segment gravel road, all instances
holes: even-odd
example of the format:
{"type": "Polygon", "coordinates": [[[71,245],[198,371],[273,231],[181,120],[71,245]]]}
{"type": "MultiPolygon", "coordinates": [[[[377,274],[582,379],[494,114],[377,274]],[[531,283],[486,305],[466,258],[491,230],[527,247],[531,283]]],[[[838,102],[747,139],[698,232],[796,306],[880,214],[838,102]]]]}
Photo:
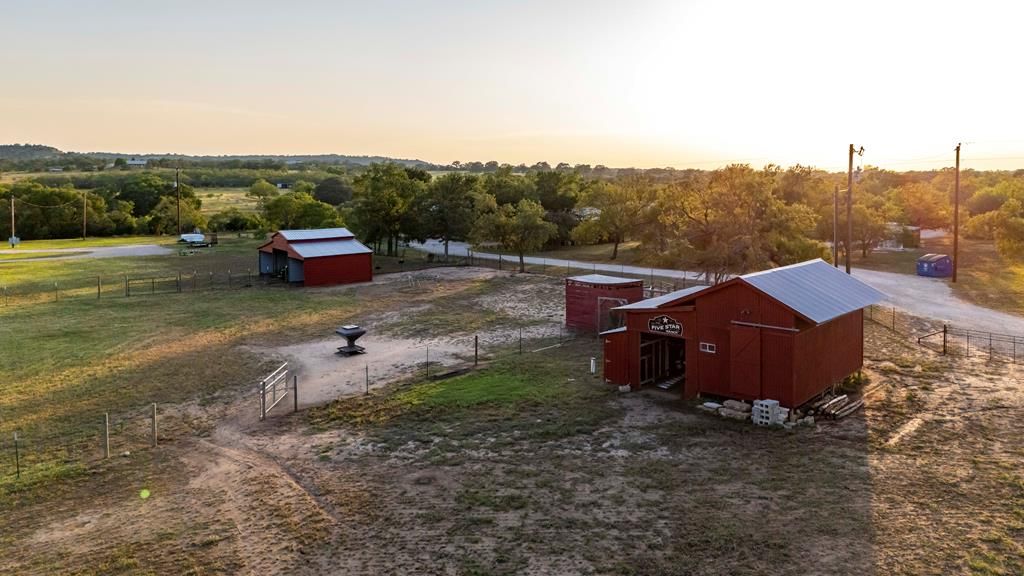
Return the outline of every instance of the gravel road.
{"type": "MultiPolygon", "coordinates": [[[[854,269],[854,276],[871,285],[889,296],[886,303],[917,316],[946,322],[958,327],[1005,334],[1024,335],[1024,317],[982,307],[968,302],[953,294],[947,280],[921,277],[913,275],[858,269],[854,269]]],[[[526,256],[525,261],[530,264],[545,263],[550,266],[570,266],[605,273],[628,273],[636,275],[647,275],[652,273],[658,277],[696,280],[699,276],[697,272],[587,262],[526,256]]],[[[425,243],[411,245],[415,248],[437,254],[444,254],[444,244],[435,240],[429,240],[425,243]]],[[[449,251],[450,256],[465,257],[469,252],[468,244],[461,242],[450,242],[449,251]]],[[[474,257],[497,260],[498,255],[473,251],[474,257]]]]}

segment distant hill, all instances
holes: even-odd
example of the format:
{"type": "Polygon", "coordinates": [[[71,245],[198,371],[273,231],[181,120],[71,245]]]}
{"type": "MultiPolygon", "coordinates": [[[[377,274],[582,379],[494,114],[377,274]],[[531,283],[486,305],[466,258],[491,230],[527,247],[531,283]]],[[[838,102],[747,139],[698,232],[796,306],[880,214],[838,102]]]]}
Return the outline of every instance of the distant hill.
{"type": "Polygon", "coordinates": [[[30,144],[0,144],[0,160],[12,160],[16,161],[29,160],[41,160],[57,158],[61,157],[64,153],[58,149],[49,146],[30,144]]]}
{"type": "Polygon", "coordinates": [[[118,158],[133,158],[150,160],[165,159],[177,159],[201,162],[206,161],[220,162],[231,161],[253,162],[266,161],[289,163],[307,163],[353,165],[368,165],[374,163],[393,162],[407,166],[431,169],[436,166],[432,163],[416,159],[403,159],[378,156],[330,154],[308,155],[189,155],[168,153],[158,154],[151,153],[137,154],[106,152],[64,152],[54,147],[31,144],[0,144],[0,160],[19,161],[48,160],[57,160],[67,157],[88,157],[103,160],[114,160],[118,158]]]}

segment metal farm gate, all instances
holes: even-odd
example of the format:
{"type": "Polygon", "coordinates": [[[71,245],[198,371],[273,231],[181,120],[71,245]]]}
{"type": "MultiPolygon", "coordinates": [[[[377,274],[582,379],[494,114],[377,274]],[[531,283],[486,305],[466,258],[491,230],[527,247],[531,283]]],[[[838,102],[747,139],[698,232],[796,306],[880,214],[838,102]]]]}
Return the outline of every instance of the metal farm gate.
{"type": "Polygon", "coordinates": [[[286,362],[258,383],[258,390],[260,413],[260,421],[265,420],[269,412],[290,394],[292,395],[293,405],[293,411],[298,411],[297,376],[290,371],[286,362]],[[289,387],[289,376],[292,381],[289,387]]]}

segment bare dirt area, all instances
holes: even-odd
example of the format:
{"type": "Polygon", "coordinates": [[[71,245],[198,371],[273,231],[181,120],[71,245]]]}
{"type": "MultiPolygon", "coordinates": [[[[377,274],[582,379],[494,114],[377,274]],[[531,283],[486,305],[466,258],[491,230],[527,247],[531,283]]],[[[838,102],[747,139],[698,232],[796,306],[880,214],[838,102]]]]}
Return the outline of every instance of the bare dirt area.
{"type": "Polygon", "coordinates": [[[326,405],[258,422],[251,389],[217,402],[183,404],[179,415],[203,424],[173,427],[163,445],[114,459],[45,493],[29,493],[2,519],[0,573],[25,574],[669,574],[1020,574],[1024,568],[1024,387],[1019,366],[935,354],[874,324],[866,324],[866,371],[870,380],[865,409],[843,420],[793,430],[763,429],[710,416],[662,394],[617,394],[587,372],[588,357],[599,356],[599,341],[582,337],[540,352],[533,352],[561,318],[557,280],[453,268],[457,281],[438,270],[354,288],[365,295],[407,295],[409,302],[352,319],[370,329],[364,357],[340,358],[332,354],[342,339],[309,332],[306,343],[287,336],[259,347],[249,342],[243,353],[296,363],[303,403],[326,405]],[[467,362],[475,336],[487,334],[484,366],[463,376],[438,381],[417,377],[430,345],[432,361],[450,367],[467,362]],[[365,365],[378,366],[370,395],[364,395],[365,365]],[[512,340],[521,328],[532,338],[521,356],[512,340]]]}

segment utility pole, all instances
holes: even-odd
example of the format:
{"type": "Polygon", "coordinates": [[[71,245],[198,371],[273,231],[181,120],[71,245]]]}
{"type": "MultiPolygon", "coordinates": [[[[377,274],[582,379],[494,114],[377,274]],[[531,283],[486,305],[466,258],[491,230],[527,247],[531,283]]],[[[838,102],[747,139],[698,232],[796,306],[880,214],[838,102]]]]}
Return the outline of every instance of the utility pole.
{"type": "Polygon", "coordinates": [[[957,278],[959,259],[959,248],[958,244],[959,228],[959,203],[960,181],[960,160],[961,142],[955,147],[956,159],[955,179],[954,202],[954,229],[953,252],[953,270],[951,279],[953,283],[957,282],[957,278]]]}
{"type": "Polygon", "coordinates": [[[176,170],[175,183],[177,203],[177,234],[181,237],[181,224],[180,201],[181,197],[180,190],[180,165],[176,170]]]}
{"type": "Polygon", "coordinates": [[[848,158],[848,182],[846,202],[847,216],[847,231],[846,244],[845,267],[847,275],[851,273],[852,231],[852,200],[853,178],[853,162],[854,154],[862,156],[864,151],[863,145],[859,149],[855,149],[854,145],[850,143],[848,158]]]}
{"type": "Polygon", "coordinates": [[[10,202],[11,222],[11,236],[12,248],[14,247],[12,239],[16,237],[15,224],[15,200],[14,195],[12,190],[10,202]]]}
{"type": "Polygon", "coordinates": [[[834,267],[839,268],[838,253],[838,247],[839,205],[838,197],[839,195],[839,186],[835,184],[833,198],[834,203],[833,234],[833,261],[834,267]]]}

